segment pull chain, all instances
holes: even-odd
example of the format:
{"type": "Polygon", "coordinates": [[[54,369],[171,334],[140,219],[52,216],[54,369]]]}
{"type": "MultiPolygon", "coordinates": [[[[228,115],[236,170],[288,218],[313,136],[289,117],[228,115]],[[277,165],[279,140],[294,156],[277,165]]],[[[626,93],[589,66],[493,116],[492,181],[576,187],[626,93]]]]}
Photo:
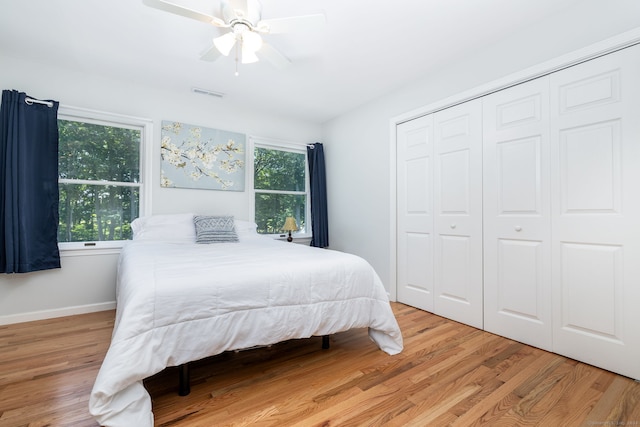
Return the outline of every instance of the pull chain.
{"type": "Polygon", "coordinates": [[[238,65],[239,59],[239,55],[240,43],[236,42],[235,51],[235,76],[239,76],[238,65]]]}

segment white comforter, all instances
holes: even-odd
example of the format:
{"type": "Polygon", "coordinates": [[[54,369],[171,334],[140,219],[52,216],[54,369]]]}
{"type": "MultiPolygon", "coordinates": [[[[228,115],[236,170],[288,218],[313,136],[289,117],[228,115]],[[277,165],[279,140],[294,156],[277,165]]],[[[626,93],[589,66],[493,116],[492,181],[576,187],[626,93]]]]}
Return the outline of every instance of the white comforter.
{"type": "Polygon", "coordinates": [[[98,375],[90,399],[90,411],[102,426],[142,427],[154,425],[150,398],[141,381],[166,368],[231,350],[271,344],[290,339],[330,334],[354,328],[368,327],[370,337],[387,354],[398,354],[402,349],[402,336],[380,279],[369,264],[359,257],[335,251],[282,242],[262,237],[255,237],[236,243],[222,243],[207,245],[132,241],[123,248],[118,266],[117,313],[111,344],[98,375]]]}

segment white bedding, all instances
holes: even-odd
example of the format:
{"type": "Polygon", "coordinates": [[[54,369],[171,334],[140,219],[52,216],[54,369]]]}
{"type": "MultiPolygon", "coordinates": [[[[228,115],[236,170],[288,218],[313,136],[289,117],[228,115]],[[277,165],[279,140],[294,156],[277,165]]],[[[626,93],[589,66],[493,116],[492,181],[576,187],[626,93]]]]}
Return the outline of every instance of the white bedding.
{"type": "Polygon", "coordinates": [[[141,381],[166,368],[231,350],[271,344],[290,339],[330,334],[355,328],[368,327],[371,339],[388,354],[398,354],[402,349],[402,337],[382,283],[371,266],[359,257],[335,251],[304,246],[258,236],[241,239],[241,243],[220,243],[208,245],[133,240],[123,248],[118,265],[117,306],[116,320],[111,344],[98,375],[90,399],[90,411],[102,426],[153,427],[153,417],[150,398],[141,381]]]}

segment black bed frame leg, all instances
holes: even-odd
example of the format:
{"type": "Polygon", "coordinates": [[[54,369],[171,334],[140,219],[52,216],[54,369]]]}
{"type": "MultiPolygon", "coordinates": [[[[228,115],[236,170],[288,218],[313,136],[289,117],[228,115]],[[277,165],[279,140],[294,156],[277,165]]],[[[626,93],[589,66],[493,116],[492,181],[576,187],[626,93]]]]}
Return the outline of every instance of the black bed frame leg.
{"type": "MultiPolygon", "coordinates": [[[[179,389],[178,394],[181,396],[186,396],[190,394],[190,367],[188,363],[184,363],[178,367],[179,371],[179,389]]],[[[330,349],[330,342],[329,335],[322,335],[322,349],[330,349]]]]}
{"type": "Polygon", "coordinates": [[[322,338],[322,349],[328,349],[330,348],[330,344],[329,335],[323,335],[322,338]]]}
{"type": "Polygon", "coordinates": [[[186,396],[190,394],[190,368],[188,363],[185,363],[179,366],[179,389],[178,394],[181,396],[186,396]]]}

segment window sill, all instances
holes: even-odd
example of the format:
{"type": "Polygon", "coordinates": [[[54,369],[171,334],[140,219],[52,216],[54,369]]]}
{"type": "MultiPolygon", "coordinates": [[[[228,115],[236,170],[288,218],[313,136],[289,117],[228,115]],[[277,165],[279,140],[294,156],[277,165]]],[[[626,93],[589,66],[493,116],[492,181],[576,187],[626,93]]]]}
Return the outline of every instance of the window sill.
{"type": "MultiPolygon", "coordinates": [[[[308,245],[310,245],[310,244],[312,237],[310,236],[292,236],[293,240],[292,243],[308,245]]],[[[283,241],[287,241],[287,239],[286,235],[282,235],[274,238],[277,240],[283,241]]]]}
{"type": "Polygon", "coordinates": [[[69,242],[59,243],[58,245],[61,257],[88,256],[119,254],[123,245],[128,241],[111,241],[109,242],[69,242]]]}

